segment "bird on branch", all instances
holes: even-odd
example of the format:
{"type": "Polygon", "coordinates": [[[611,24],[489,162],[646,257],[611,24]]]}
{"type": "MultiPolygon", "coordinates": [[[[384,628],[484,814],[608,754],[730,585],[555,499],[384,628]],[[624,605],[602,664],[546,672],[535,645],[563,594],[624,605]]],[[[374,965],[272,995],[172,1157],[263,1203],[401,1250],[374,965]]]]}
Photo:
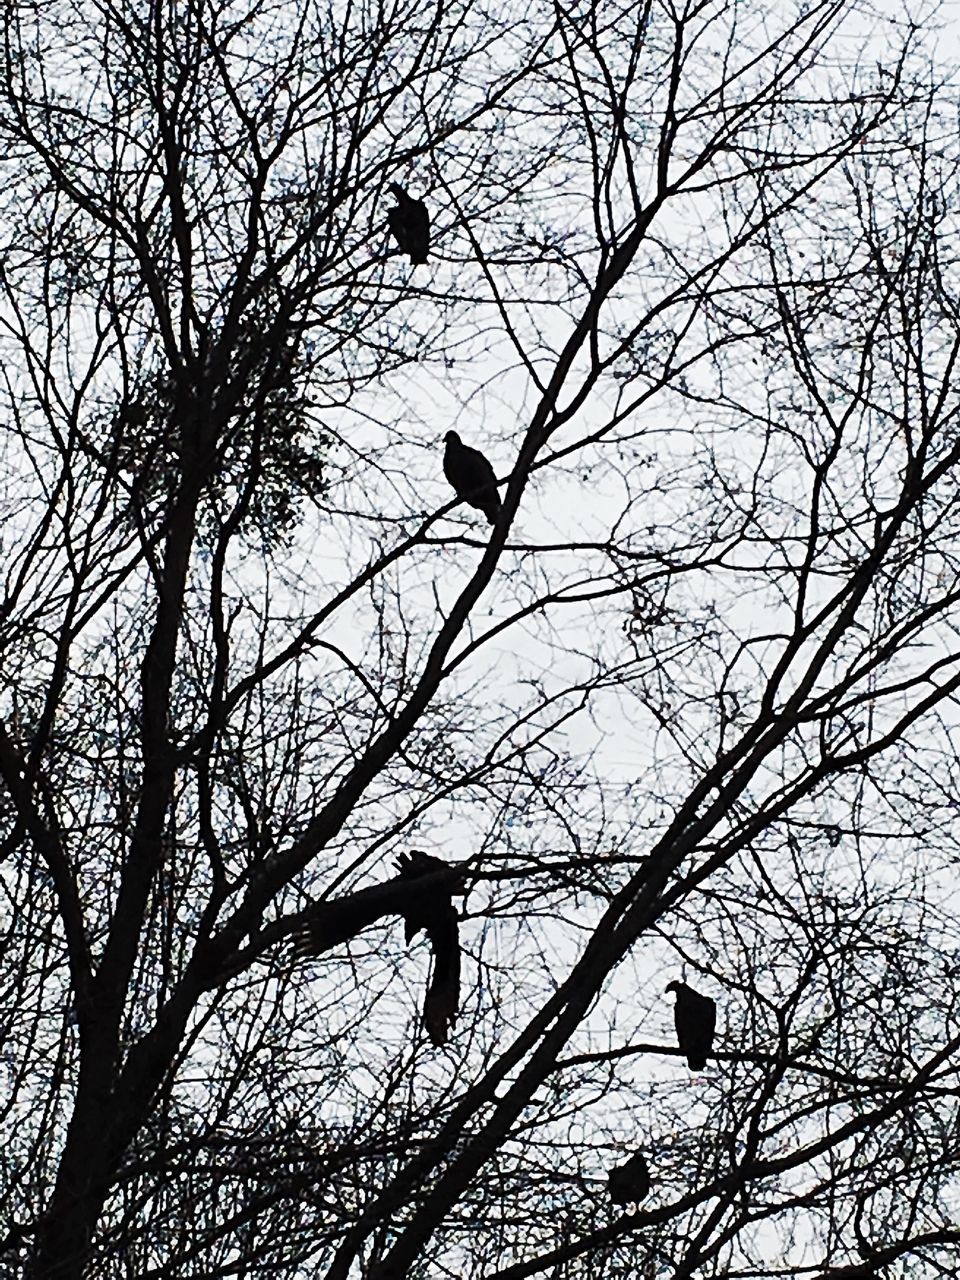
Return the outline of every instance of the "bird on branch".
{"type": "Polygon", "coordinates": [[[623,1164],[608,1171],[608,1189],[612,1203],[618,1205],[635,1204],[646,1197],[650,1190],[650,1175],[648,1166],[642,1154],[637,1152],[623,1164]]]}
{"type": "Polygon", "coordinates": [[[398,876],[335,899],[314,904],[309,922],[293,936],[293,952],[295,959],[320,955],[350,940],[386,916],[397,915],[403,917],[405,941],[409,944],[420,929],[426,932],[433,954],[433,968],[425,998],[423,1019],[432,1044],[444,1045],[459,1008],[461,958],[457,912],[451,898],[463,892],[463,869],[428,854],[415,852],[398,856],[398,876]]]}
{"type": "MultiPolygon", "coordinates": [[[[421,929],[426,932],[433,954],[433,968],[424,1003],[424,1023],[433,1045],[444,1045],[459,1008],[461,950],[459,942],[458,917],[449,888],[442,884],[432,888],[425,887],[403,912],[405,940],[409,944],[421,929]]],[[[415,881],[450,866],[441,860],[424,853],[416,852],[398,857],[400,878],[415,881]]]]}
{"type": "Polygon", "coordinates": [[[430,220],[425,204],[420,200],[413,198],[399,184],[391,183],[388,188],[399,203],[387,210],[388,225],[402,252],[409,253],[411,264],[416,265],[426,263],[429,247],[430,220]]]}
{"type": "Polygon", "coordinates": [[[496,475],[488,459],[479,451],[463,444],[457,432],[451,430],[446,433],[443,466],[445,476],[461,500],[484,513],[489,523],[494,524],[501,509],[501,500],[497,490],[496,475]]]}
{"type": "Polygon", "coordinates": [[[674,991],[676,995],[674,1013],[675,1025],[680,1049],[686,1054],[690,1070],[701,1070],[705,1068],[708,1055],[711,1051],[716,1026],[717,1006],[712,998],[701,995],[682,981],[671,981],[666,988],[667,992],[674,991]]]}

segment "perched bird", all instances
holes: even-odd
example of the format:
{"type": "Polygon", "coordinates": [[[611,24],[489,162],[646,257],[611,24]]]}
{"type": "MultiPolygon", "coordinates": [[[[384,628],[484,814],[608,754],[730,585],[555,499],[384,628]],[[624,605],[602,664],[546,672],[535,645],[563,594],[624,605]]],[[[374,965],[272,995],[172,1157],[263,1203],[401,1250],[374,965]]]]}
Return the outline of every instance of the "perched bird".
{"type": "Polygon", "coordinates": [[[643,1157],[638,1151],[623,1164],[610,1170],[608,1174],[608,1189],[612,1201],[616,1206],[638,1202],[648,1195],[650,1188],[650,1177],[648,1165],[643,1157]]]}
{"type": "Polygon", "coordinates": [[[398,856],[398,875],[343,896],[313,904],[307,922],[292,936],[294,959],[321,955],[357,936],[387,915],[401,915],[407,944],[422,928],[428,934],[434,963],[424,1002],[423,1020],[433,1044],[444,1045],[459,1008],[461,959],[457,911],[451,898],[464,893],[463,872],[458,867],[423,852],[412,852],[398,856]]]}
{"type": "MultiPolygon", "coordinates": [[[[401,914],[404,921],[404,936],[408,945],[421,929],[428,931],[437,911],[438,905],[449,900],[451,893],[449,884],[443,887],[423,891],[401,908],[401,914]]],[[[450,864],[423,851],[414,851],[409,853],[400,853],[396,861],[400,880],[406,883],[430,874],[450,871],[450,864]]]]}
{"type": "Polygon", "coordinates": [[[415,265],[425,263],[428,255],[430,222],[425,203],[410,196],[402,187],[395,183],[390,183],[389,189],[399,203],[387,211],[388,224],[393,235],[403,252],[409,252],[411,263],[415,265]]]}
{"type": "Polygon", "coordinates": [[[399,855],[398,875],[340,897],[317,902],[310,908],[308,921],[292,936],[294,958],[320,955],[356,937],[363,931],[388,915],[399,915],[404,919],[406,940],[410,941],[420,928],[429,930],[439,908],[455,894],[463,894],[462,875],[456,866],[421,852],[399,855]],[[427,874],[434,877],[434,885],[425,889],[415,882],[427,874]]]}
{"type": "Polygon", "coordinates": [[[667,992],[676,991],[674,1015],[679,1047],[686,1055],[690,1070],[702,1070],[706,1065],[707,1057],[711,1051],[715,1031],[717,1010],[716,1002],[711,998],[700,994],[681,981],[671,981],[666,988],[667,992]]]}
{"type": "Polygon", "coordinates": [[[501,501],[497,490],[495,473],[489,461],[481,452],[463,444],[457,432],[449,430],[445,436],[445,448],[443,466],[445,476],[461,500],[482,511],[491,525],[495,522],[501,509],[501,501]]]}
{"type": "MultiPolygon", "coordinates": [[[[439,1046],[446,1043],[451,1025],[455,1021],[459,1006],[461,958],[457,912],[453,904],[450,884],[423,891],[403,909],[405,941],[409,944],[419,930],[425,930],[433,952],[433,967],[424,1003],[424,1023],[432,1043],[439,1046]]],[[[401,855],[398,860],[400,879],[405,880],[416,879],[435,872],[448,870],[450,865],[421,851],[401,855]]]]}

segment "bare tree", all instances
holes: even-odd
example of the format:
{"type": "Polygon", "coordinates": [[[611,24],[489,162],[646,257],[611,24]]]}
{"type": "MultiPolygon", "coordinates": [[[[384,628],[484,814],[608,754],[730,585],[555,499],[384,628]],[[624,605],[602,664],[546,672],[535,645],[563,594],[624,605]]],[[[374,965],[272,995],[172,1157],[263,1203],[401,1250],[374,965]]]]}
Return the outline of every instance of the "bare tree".
{"type": "Polygon", "coordinates": [[[114,1276],[623,1277],[948,1275],[956,1270],[959,939],[955,925],[958,464],[955,104],[923,42],[936,21],[814,1],[780,13],[716,0],[686,5],[394,5],[75,2],[9,6],[0,103],[4,157],[2,273],[4,596],[0,610],[3,942],[2,1255],[13,1276],[114,1276]],[[691,1073],[674,1039],[666,982],[682,977],[719,1003],[718,1035],[704,1073],[691,1073]],[[492,527],[453,495],[441,472],[447,430],[490,458],[503,501],[492,527]],[[431,218],[429,260],[413,266],[387,230],[391,183],[423,202],[431,218]],[[610,1203],[606,1174],[641,1153],[652,1185],[635,1212],[610,1203]]]}

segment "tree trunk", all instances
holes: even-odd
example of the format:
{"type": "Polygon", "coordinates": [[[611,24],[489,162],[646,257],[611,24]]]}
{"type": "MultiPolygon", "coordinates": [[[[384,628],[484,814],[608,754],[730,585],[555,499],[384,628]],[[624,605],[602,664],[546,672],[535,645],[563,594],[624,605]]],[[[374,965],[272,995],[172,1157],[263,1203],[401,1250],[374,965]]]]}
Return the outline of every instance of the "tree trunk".
{"type": "Polygon", "coordinates": [[[47,1215],[43,1219],[37,1235],[31,1274],[37,1280],[83,1280],[90,1244],[109,1186],[109,1156],[107,1146],[107,1113],[92,1097],[86,1104],[78,1097],[59,1168],[57,1180],[47,1215]]]}

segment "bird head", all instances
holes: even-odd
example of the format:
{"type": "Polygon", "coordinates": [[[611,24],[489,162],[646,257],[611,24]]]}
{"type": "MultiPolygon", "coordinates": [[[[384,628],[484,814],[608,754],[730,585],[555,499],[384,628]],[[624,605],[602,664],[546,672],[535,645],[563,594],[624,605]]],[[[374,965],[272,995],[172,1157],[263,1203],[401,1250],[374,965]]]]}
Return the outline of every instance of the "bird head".
{"type": "Polygon", "coordinates": [[[462,443],[460,437],[456,431],[451,430],[446,432],[444,439],[446,445],[458,445],[462,443]]]}
{"type": "Polygon", "coordinates": [[[388,189],[395,198],[402,201],[407,195],[406,191],[398,183],[388,183],[388,189]]]}
{"type": "Polygon", "coordinates": [[[678,993],[686,987],[686,984],[678,980],[674,980],[669,983],[665,989],[665,993],[674,992],[678,993]]]}

